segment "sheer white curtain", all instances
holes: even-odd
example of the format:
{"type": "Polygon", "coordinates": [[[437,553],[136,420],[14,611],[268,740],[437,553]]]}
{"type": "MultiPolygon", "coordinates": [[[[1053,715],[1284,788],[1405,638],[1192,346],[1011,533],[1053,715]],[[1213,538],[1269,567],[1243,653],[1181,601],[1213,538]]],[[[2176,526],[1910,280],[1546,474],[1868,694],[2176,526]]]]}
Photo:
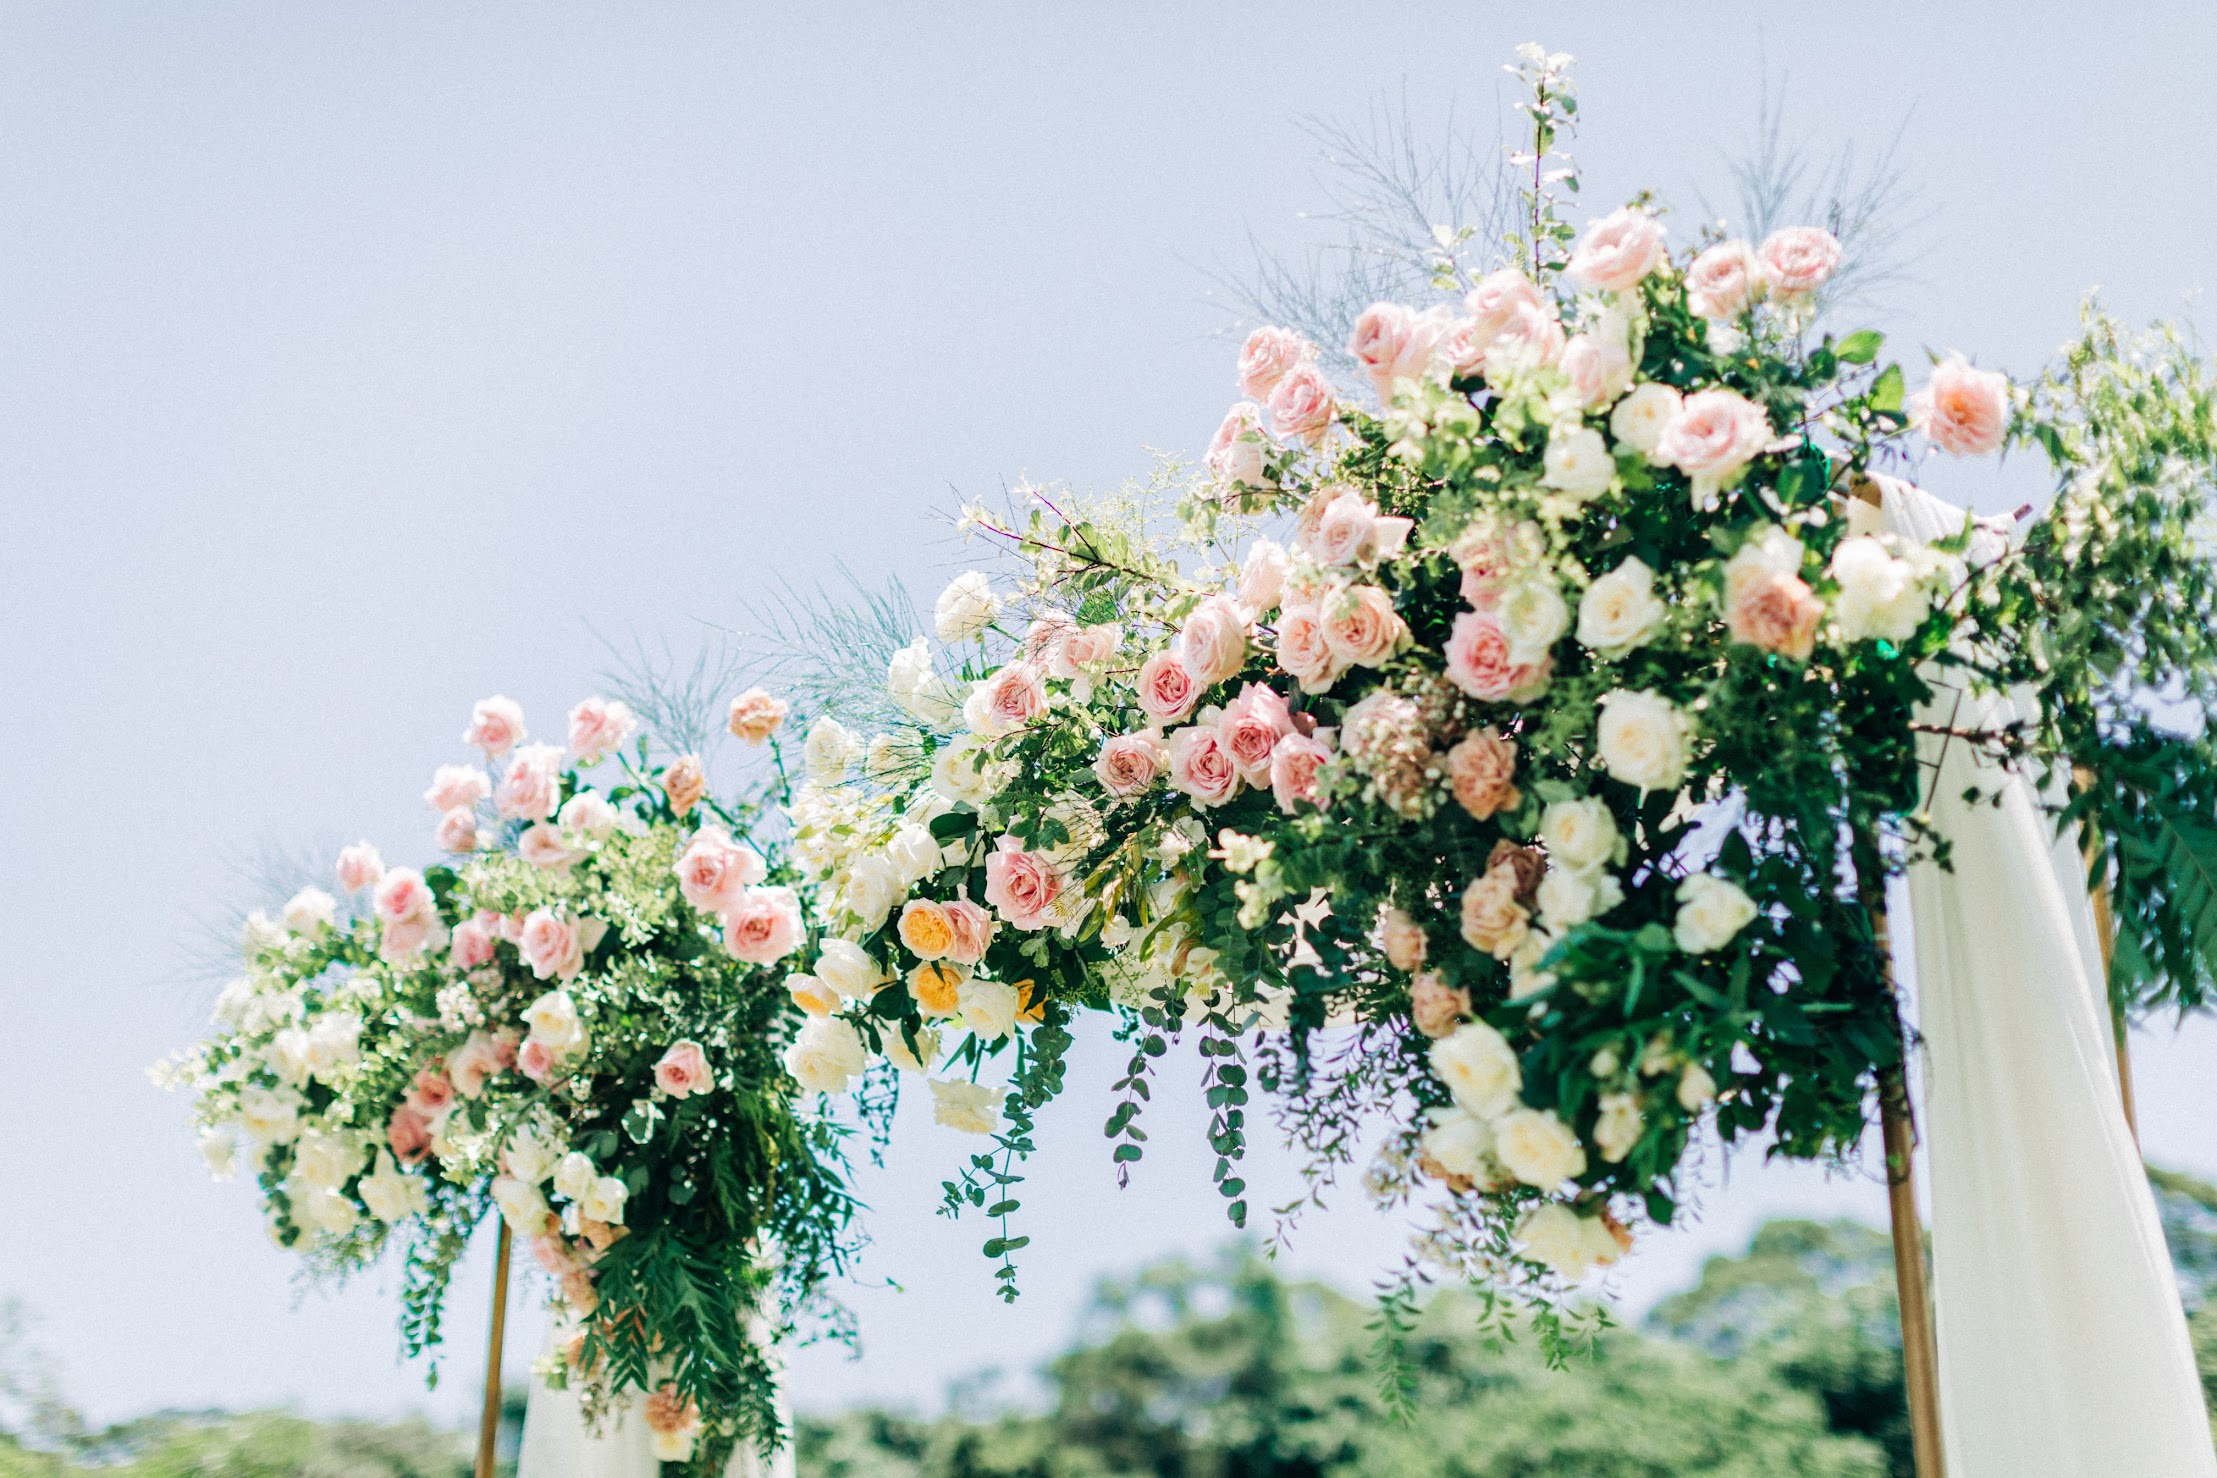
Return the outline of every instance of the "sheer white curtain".
{"type": "MultiPolygon", "coordinates": [[[[598,1436],[587,1428],[577,1393],[553,1390],[534,1379],[530,1393],[518,1467],[518,1478],[660,1478],[661,1466],[655,1456],[643,1414],[644,1394],[634,1393],[620,1413],[612,1413],[598,1436]]],[[[767,1463],[750,1446],[742,1445],[725,1468],[725,1478],[795,1478],[794,1458],[790,1444],[767,1463]]],[[[789,1423],[791,1418],[781,1391],[780,1410],[789,1423]]],[[[550,1332],[548,1350],[555,1349],[555,1336],[550,1332]]]]}
{"type": "MultiPolygon", "coordinates": [[[[1921,864],[1909,874],[1919,1028],[1922,1036],[1940,1394],[1949,1478],[2217,1478],[2217,1459],[2170,1261],[2136,1147],[2123,1116],[2093,921],[2074,836],[2056,837],[2026,781],[1980,764],[1963,743],[1924,736],[1925,781],[1934,825],[1953,842],[1952,871],[1921,864]],[[2001,803],[1971,804],[1962,794],[1972,784],[2001,803]]],[[[1886,526],[1923,542],[1961,529],[1964,511],[1903,484],[1885,485],[1886,526]]],[[[1930,719],[1963,729],[2007,720],[2009,699],[1976,702],[1951,690],[1938,694],[1930,719]]]]}

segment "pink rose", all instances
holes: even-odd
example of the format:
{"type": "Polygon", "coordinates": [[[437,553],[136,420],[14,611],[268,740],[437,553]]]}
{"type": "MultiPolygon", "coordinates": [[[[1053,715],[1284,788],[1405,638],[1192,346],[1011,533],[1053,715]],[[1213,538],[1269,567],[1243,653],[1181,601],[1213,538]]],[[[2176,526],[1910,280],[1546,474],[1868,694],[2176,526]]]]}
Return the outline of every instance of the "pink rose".
{"type": "Polygon", "coordinates": [[[1461,936],[1475,949],[1505,960],[1514,954],[1528,932],[1529,911],[1517,899],[1518,875],[1514,866],[1495,865],[1469,886],[1462,897],[1461,936]]]}
{"type": "Polygon", "coordinates": [[[638,720],[626,704],[593,697],[578,704],[569,712],[569,747],[580,765],[593,763],[626,742],[639,729],[638,720]]]}
{"type": "Polygon", "coordinates": [[[539,908],[526,915],[517,945],[522,960],[538,979],[571,979],[581,970],[584,952],[581,933],[577,921],[558,915],[546,908],[539,908]]]}
{"type": "Polygon", "coordinates": [[[389,1120],[386,1141],[396,1161],[402,1166],[413,1167],[423,1162],[431,1150],[433,1139],[432,1126],[416,1111],[405,1105],[396,1109],[389,1120]]]}
{"type": "Polygon", "coordinates": [[[478,830],[475,810],[467,807],[457,807],[446,812],[440,819],[434,831],[435,845],[445,852],[459,854],[475,851],[478,846],[478,830]]]}
{"type": "MultiPolygon", "coordinates": [[[[487,920],[497,931],[501,938],[513,945],[520,946],[525,922],[525,915],[519,912],[506,915],[493,915],[487,920]]],[[[481,913],[479,917],[487,917],[481,913]]]]}
{"type": "Polygon", "coordinates": [[[654,1066],[655,1087],[674,1098],[684,1098],[712,1087],[712,1079],[703,1049],[696,1043],[688,1040],[674,1043],[654,1066]]]}
{"type": "Polygon", "coordinates": [[[1311,448],[1321,445],[1335,417],[1335,401],[1330,383],[1312,365],[1302,364],[1287,374],[1272,391],[1268,399],[1268,409],[1280,435],[1297,439],[1311,448]]]}
{"type": "Polygon", "coordinates": [[[517,1059],[520,1034],[512,1027],[502,1027],[494,1032],[490,1038],[496,1067],[502,1072],[514,1068],[517,1059]]]}
{"type": "Polygon", "coordinates": [[[1276,625],[1276,659],[1282,670],[1295,679],[1305,694],[1327,693],[1348,665],[1327,639],[1325,619],[1320,608],[1312,604],[1290,605],[1281,610],[1276,625]]]}
{"type": "Polygon", "coordinates": [[[1843,255],[1839,241],[1828,232],[1816,227],[1796,227],[1777,230],[1765,239],[1758,252],[1770,291],[1789,301],[1801,298],[1815,291],[1833,275],[1843,255]]]}
{"type": "Polygon", "coordinates": [[[746,743],[758,745],[766,742],[783,723],[789,712],[789,705],[756,686],[732,700],[728,721],[729,732],[746,743]]]}
{"type": "Polygon", "coordinates": [[[431,947],[444,940],[444,930],[435,913],[382,923],[379,947],[380,957],[390,963],[405,964],[413,961],[431,947]]]}
{"type": "Polygon", "coordinates": [[[1462,570],[1460,594],[1476,611],[1492,611],[1498,605],[1503,591],[1516,573],[1517,564],[1511,538],[1499,529],[1481,533],[1473,530],[1458,538],[1452,549],[1462,570]]]}
{"type": "Polygon", "coordinates": [[[1205,464],[1220,484],[1230,487],[1262,487],[1266,485],[1268,437],[1263,425],[1263,408],[1251,400],[1234,403],[1212,438],[1204,459],[1205,464]]]}
{"type": "Polygon", "coordinates": [[[765,879],[766,867],[760,856],[750,848],[738,844],[719,828],[703,828],[693,839],[674,866],[682,895],[692,906],[704,912],[721,913],[737,901],[744,889],[765,879]]]}
{"type": "Polygon", "coordinates": [[[1468,735],[1447,752],[1451,790],[1456,799],[1474,819],[1484,821],[1505,810],[1511,810],[1521,802],[1521,794],[1514,782],[1517,759],[1516,744],[1491,726],[1468,735]]]}
{"type": "Polygon", "coordinates": [[[1552,366],[1559,360],[1566,342],[1563,328],[1551,304],[1541,307],[1518,304],[1489,343],[1483,370],[1488,381],[1497,383],[1512,374],[1552,366]]]}
{"type": "Polygon", "coordinates": [[[1241,394],[1253,400],[1265,400],[1281,381],[1295,369],[1314,360],[1315,348],[1299,332],[1277,327],[1260,327],[1251,332],[1241,349],[1238,372],[1238,385],[1241,394]]]}
{"type": "Polygon", "coordinates": [[[1552,671],[1552,658],[1530,665],[1517,665],[1509,661],[1509,643],[1492,613],[1472,611],[1459,614],[1454,621],[1446,649],[1446,675],[1462,692],[1485,701],[1529,702],[1545,691],[1552,671]]]}
{"type": "Polygon", "coordinates": [[[1438,1038],[1452,1034],[1471,1011],[1472,1004],[1468,990],[1450,986],[1435,972],[1424,972],[1412,981],[1410,989],[1412,1023],[1426,1036],[1438,1038]]]}
{"type": "Polygon", "coordinates": [[[1664,256],[1664,229],[1652,214],[1636,207],[1622,207],[1590,225],[1571,253],[1565,271],[1584,286],[1598,291],[1621,292],[1634,287],[1662,263],[1664,256]]]}
{"type": "Polygon", "coordinates": [[[1178,657],[1198,688],[1210,688],[1237,675],[1245,663],[1248,645],[1248,618],[1235,599],[1228,595],[1216,595],[1203,602],[1186,619],[1180,633],[1178,657]]]}
{"type": "Polygon", "coordinates": [[[1608,406],[1630,389],[1634,378],[1634,368],[1622,331],[1580,333],[1567,342],[1560,364],[1585,410],[1596,411],[1608,406]]]}
{"type": "Polygon", "coordinates": [[[536,1083],[545,1083],[552,1074],[557,1064],[558,1054],[547,1041],[531,1037],[523,1043],[518,1053],[518,1070],[528,1079],[536,1083]]]}
{"type": "Polygon", "coordinates": [[[455,970],[466,971],[490,962],[494,957],[497,936],[493,928],[482,915],[463,922],[454,929],[450,949],[450,962],[455,970]]]}
{"type": "Polygon", "coordinates": [[[707,783],[702,763],[696,755],[688,754],[676,759],[666,768],[661,778],[661,784],[673,814],[681,818],[689,815],[707,794],[707,783]]]}
{"type": "Polygon", "coordinates": [[[1242,782],[1239,767],[1224,747],[1217,729],[1211,725],[1197,725],[1172,732],[1169,741],[1171,786],[1189,795],[1198,806],[1212,807],[1226,803],[1237,793],[1242,782]]]}
{"type": "Polygon", "coordinates": [[[1322,736],[1329,731],[1320,731],[1315,737],[1295,734],[1284,737],[1273,748],[1270,778],[1271,788],[1278,808],[1285,814],[1293,814],[1297,804],[1321,805],[1317,784],[1317,771],[1331,757],[1331,749],[1322,736]]]}
{"type": "Polygon", "coordinates": [[[378,917],[388,922],[400,922],[435,914],[436,900],[421,872],[412,868],[397,868],[386,872],[377,884],[372,896],[373,907],[378,917]]]}
{"type": "Polygon", "coordinates": [[[1806,662],[1813,653],[1816,630],[1824,610],[1823,603],[1798,576],[1780,571],[1755,568],[1729,576],[1726,595],[1726,622],[1731,640],[1806,662]]]}
{"type": "Polygon", "coordinates": [[[1771,443],[1772,432],[1764,410],[1731,389],[1715,388],[1689,395],[1663,432],[1654,454],[1658,461],[1678,468],[1692,478],[1694,503],[1697,508],[1715,507],[1715,493],[1730,482],[1771,443]]]}
{"type": "Polygon", "coordinates": [[[1035,619],[1027,630],[1022,645],[1022,656],[1025,661],[1042,670],[1050,669],[1064,645],[1077,628],[1076,619],[1066,612],[1058,610],[1047,610],[1035,619]]]}
{"type": "Polygon", "coordinates": [[[1053,909],[1064,885],[1060,872],[1046,856],[1025,851],[1013,836],[1002,836],[996,850],[988,855],[985,865],[987,876],[986,899],[1012,927],[1034,931],[1053,922],[1053,909]]]}
{"type": "Polygon", "coordinates": [[[561,751],[553,745],[535,744],[524,748],[515,755],[495,792],[494,802],[497,813],[507,820],[544,820],[554,815],[559,803],[559,780],[561,751]]]}
{"type": "Polygon", "coordinates": [[[425,792],[424,799],[432,811],[447,812],[459,808],[473,809],[491,794],[491,782],[483,770],[474,766],[442,765],[436,770],[432,786],[425,792]]]}
{"type": "Polygon", "coordinates": [[[1400,553],[1413,527],[1413,519],[1379,515],[1376,505],[1349,488],[1332,495],[1318,510],[1313,533],[1303,541],[1303,547],[1321,564],[1334,567],[1367,566],[1400,553]]]}
{"type": "Polygon", "coordinates": [[[1388,907],[1381,911],[1374,933],[1377,943],[1389,962],[1395,969],[1412,973],[1420,969],[1424,963],[1428,952],[1428,938],[1422,926],[1400,908],[1388,907]]]}
{"type": "Polygon", "coordinates": [[[1395,611],[1389,593],[1376,586],[1355,586],[1343,590],[1328,598],[1323,606],[1322,635],[1336,663],[1377,668],[1390,659],[1409,640],[1408,628],[1395,611]]]}
{"type": "Polygon", "coordinates": [[[447,1073],[456,1093],[464,1098],[473,1100],[481,1096],[487,1081],[500,1070],[497,1054],[490,1039],[483,1032],[475,1032],[447,1060],[447,1073]]]}
{"type": "Polygon", "coordinates": [[[1729,240],[1712,245],[1697,256],[1687,269],[1685,280],[1689,308],[1696,316],[1712,320],[1731,320],[1744,313],[1763,284],[1763,265],[1746,241],[1729,240]]]}
{"type": "Polygon", "coordinates": [[[757,965],[771,965],[796,951],[802,942],[803,928],[797,897],[790,888],[758,886],[746,890],[722,915],[727,950],[736,958],[757,965]]]}
{"type": "Polygon", "coordinates": [[[959,898],[942,905],[953,937],[952,943],[947,952],[947,958],[959,964],[976,965],[988,947],[997,925],[981,906],[965,898],[959,898]]]}
{"type": "Polygon", "coordinates": [[[1481,359],[1493,340],[1521,308],[1544,309],[1546,302],[1538,287],[1515,268],[1502,268],[1488,275],[1465,298],[1465,309],[1471,315],[1470,346],[1481,359]]]}
{"type": "Polygon", "coordinates": [[[1458,380],[1478,376],[1482,370],[1485,352],[1490,344],[1490,336],[1482,336],[1478,322],[1468,317],[1451,322],[1437,349],[1438,360],[1446,367],[1451,379],[1458,380]]]}
{"type": "Polygon", "coordinates": [[[1050,676],[1067,681],[1076,678],[1082,670],[1101,667],[1113,657],[1121,646],[1122,628],[1113,622],[1074,628],[1062,642],[1050,668],[1050,676]]]}
{"type": "Polygon", "coordinates": [[[1249,682],[1226,709],[1216,727],[1224,749],[1248,784],[1260,786],[1268,782],[1273,750],[1278,741],[1296,730],[1286,699],[1270,687],[1249,682]]]}
{"type": "Polygon", "coordinates": [[[350,892],[374,885],[384,876],[385,868],[377,849],[370,842],[364,841],[342,849],[337,860],[336,871],[343,888],[350,892]]]}
{"type": "Polygon", "coordinates": [[[1926,388],[1912,398],[1908,407],[1912,425],[1943,451],[1955,455],[1986,455],[2001,449],[2010,422],[2011,396],[2009,381],[2000,373],[1975,369],[1959,354],[1935,366],[1926,388]]]}
{"type": "Polygon", "coordinates": [[[1169,651],[1161,651],[1148,658],[1138,672],[1136,682],[1138,703],[1142,710],[1158,722],[1172,722],[1182,720],[1191,712],[1199,698],[1201,689],[1178,656],[1169,651]]]}
{"type": "Polygon", "coordinates": [[[428,1068],[417,1071],[403,1099],[404,1105],[428,1123],[436,1122],[451,1108],[455,1095],[454,1087],[444,1072],[428,1068]]]}
{"type": "Polygon", "coordinates": [[[1289,564],[1285,549],[1273,540],[1261,538],[1252,545],[1242,565],[1237,591],[1240,602],[1250,613],[1258,617],[1277,606],[1281,600],[1289,564]]]}
{"type": "Polygon", "coordinates": [[[550,870],[569,866],[585,854],[565,844],[560,829],[542,822],[527,828],[518,839],[517,852],[519,858],[527,863],[550,870]]]}
{"type": "Polygon", "coordinates": [[[525,736],[523,716],[519,705],[504,696],[497,695],[479,701],[473,708],[470,722],[462,737],[462,743],[484,750],[490,758],[504,754],[521,742],[525,736]]]}
{"type": "Polygon", "coordinates": [[[1152,734],[1140,733],[1110,737],[1105,741],[1093,767],[1096,776],[1110,795],[1128,801],[1151,790],[1168,764],[1168,751],[1152,734]]]}
{"type": "Polygon", "coordinates": [[[985,731],[995,735],[1011,733],[1032,723],[1046,711],[1047,695],[1040,672],[1028,662],[1016,661],[1004,666],[987,681],[984,704],[989,723],[985,731]]]}
{"type": "Polygon", "coordinates": [[[1452,326],[1446,315],[1434,309],[1420,313],[1400,304],[1380,302],[1368,308],[1357,318],[1347,350],[1370,378],[1381,402],[1390,402],[1398,382],[1422,380],[1429,372],[1436,352],[1452,326]]]}

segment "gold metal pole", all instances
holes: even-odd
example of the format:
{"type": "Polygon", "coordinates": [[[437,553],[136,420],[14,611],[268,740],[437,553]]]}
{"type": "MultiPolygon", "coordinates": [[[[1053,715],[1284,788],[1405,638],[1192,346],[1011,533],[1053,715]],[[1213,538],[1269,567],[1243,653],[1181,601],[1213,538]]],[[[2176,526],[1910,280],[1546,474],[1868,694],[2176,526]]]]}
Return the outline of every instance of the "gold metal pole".
{"type": "Polygon", "coordinates": [[[505,1310],[510,1270],[511,1234],[504,1218],[499,1223],[492,1314],[483,1405],[473,1478],[494,1478],[496,1443],[502,1408],[501,1372],[504,1344],[505,1310]]]}
{"type": "MultiPolygon", "coordinates": [[[[1897,1006],[1896,1017],[1902,1044],[1902,1062],[1880,1075],[1879,1090],[1892,1240],[1903,1343],[1904,1376],[1910,1415],[1915,1478],[1946,1478],[1939,1405],[1936,1337],[1928,1281],[1921,1220],[1912,1172],[1917,1135],[1906,1085],[1907,1037],[1897,1006]]],[[[1888,918],[1882,890],[1867,891],[1865,900],[1889,993],[1895,986],[1888,918]]]]}
{"type": "MultiPolygon", "coordinates": [[[[2129,1020],[2110,992],[2114,950],[2114,916],[2106,873],[2092,883],[2090,891],[2103,974],[2102,985],[2104,997],[2110,1000],[2114,1050],[2123,1111],[2136,1145],[2139,1139],[2130,1050],[2129,1020]]],[[[2090,880],[2101,853],[2100,844],[2090,825],[2082,825],[2083,855],[2090,880]]],[[[2091,790],[2094,776],[2086,766],[2074,767],[2074,777],[2082,791],[2091,790]]]]}

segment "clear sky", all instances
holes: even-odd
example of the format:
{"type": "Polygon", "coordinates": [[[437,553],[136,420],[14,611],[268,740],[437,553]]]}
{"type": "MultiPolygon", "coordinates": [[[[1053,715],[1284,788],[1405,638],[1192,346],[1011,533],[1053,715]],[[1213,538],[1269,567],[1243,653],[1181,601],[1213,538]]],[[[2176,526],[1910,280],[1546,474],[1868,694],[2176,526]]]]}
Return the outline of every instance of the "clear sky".
{"type": "MultiPolygon", "coordinates": [[[[1533,36],[1578,55],[1589,201],[1603,208],[1650,184],[1693,214],[1697,189],[1722,200],[1722,154],[1751,129],[1762,57],[1790,74],[1791,121],[1820,142],[1881,143],[1906,115],[1902,159],[1932,210],[1920,280],[1891,297],[1895,337],[2028,373],[2069,333],[2078,294],[2098,283],[2128,316],[2187,313],[2217,273],[2217,8],[2195,5],[1251,5],[127,4],[60,0],[0,12],[0,692],[15,712],[0,803],[0,1291],[28,1302],[74,1396],[106,1418],[164,1405],[291,1403],[316,1411],[467,1413],[482,1347],[483,1259],[457,1289],[447,1381],[432,1395],[396,1356],[390,1278],[301,1296],[243,1186],[207,1183],[173,1101],[142,1070],[199,1030],[214,987],[186,974],[198,929],[234,896],[231,860],[264,846],[372,838],[397,858],[431,850],[420,792],[478,696],[506,691],[543,727],[595,685],[594,630],[687,644],[772,580],[899,574],[927,598],[964,558],[939,513],[1024,475],[1096,487],[1145,469],[1147,448],[1198,451],[1231,397],[1232,348],[1202,265],[1309,239],[1298,213],[1321,206],[1300,116],[1357,117],[1384,91],[1424,118],[1491,112],[1512,46],[1533,36]]],[[[995,1303],[978,1227],[934,1218],[938,1180],[966,1143],[913,1121],[875,1176],[863,1360],[810,1351],[795,1368],[801,1402],[934,1401],[949,1379],[988,1363],[1020,1371],[1065,1340],[1092,1279],[1223,1235],[1200,1134],[1162,1134],[1131,1191],[1116,1193],[1099,1130],[1114,1047],[1096,1039],[1041,1134],[1023,1301],[995,1303]]],[[[1778,1210],[1882,1216],[1875,1180],[1763,1168],[1753,1157],[1713,1171],[1702,1225],[1647,1246],[1618,1280],[1633,1309],[1778,1210]]],[[[2139,1062],[2150,1156],[2217,1173],[2217,1030],[2143,1032],[2139,1062]]],[[[1291,1261],[1358,1288],[1395,1256],[1400,1232],[1354,1206],[1304,1226],[1291,1261]]],[[[1940,468],[1935,489],[1999,508],[2038,479],[1940,468]]],[[[1258,1204],[1291,1180],[1290,1161],[1260,1151],[1258,1204]]],[[[524,1317],[510,1359],[536,1348],[524,1317]]]]}

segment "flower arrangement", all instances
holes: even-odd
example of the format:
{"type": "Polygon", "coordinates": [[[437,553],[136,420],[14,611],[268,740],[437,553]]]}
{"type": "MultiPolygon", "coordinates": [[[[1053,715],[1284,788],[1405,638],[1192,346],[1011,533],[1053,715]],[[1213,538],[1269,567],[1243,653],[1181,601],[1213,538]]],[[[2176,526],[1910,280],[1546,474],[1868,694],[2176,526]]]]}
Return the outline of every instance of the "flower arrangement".
{"type": "MultiPolygon", "coordinates": [[[[444,865],[388,866],[368,842],[346,848],[336,862],[337,894],[310,887],[245,929],[245,972],[219,999],[216,1034],[177,1061],[173,1075],[193,1090],[203,1150],[220,1173],[242,1158],[259,1181],[273,1239],[340,1273],[398,1249],[407,1262],[404,1331],[412,1352],[436,1343],[446,1280],[473,1227],[494,1208],[544,1269],[572,1334],[551,1378],[584,1386],[592,1410],[625,1391],[643,1391],[660,1456],[717,1471],[736,1442],[779,1440],[767,1345],[848,1257],[850,1212],[837,1131],[806,1112],[780,1058],[794,1023],[780,967],[806,944],[805,916],[787,864],[750,842],[761,806],[719,802],[691,754],[658,763],[625,704],[592,698],[570,711],[566,746],[529,742],[520,708],[498,696],[477,704],[464,739],[486,763],[441,766],[426,795],[444,865]]],[[[733,732],[772,743],[783,705],[756,691],[733,705],[733,732]]]]}

